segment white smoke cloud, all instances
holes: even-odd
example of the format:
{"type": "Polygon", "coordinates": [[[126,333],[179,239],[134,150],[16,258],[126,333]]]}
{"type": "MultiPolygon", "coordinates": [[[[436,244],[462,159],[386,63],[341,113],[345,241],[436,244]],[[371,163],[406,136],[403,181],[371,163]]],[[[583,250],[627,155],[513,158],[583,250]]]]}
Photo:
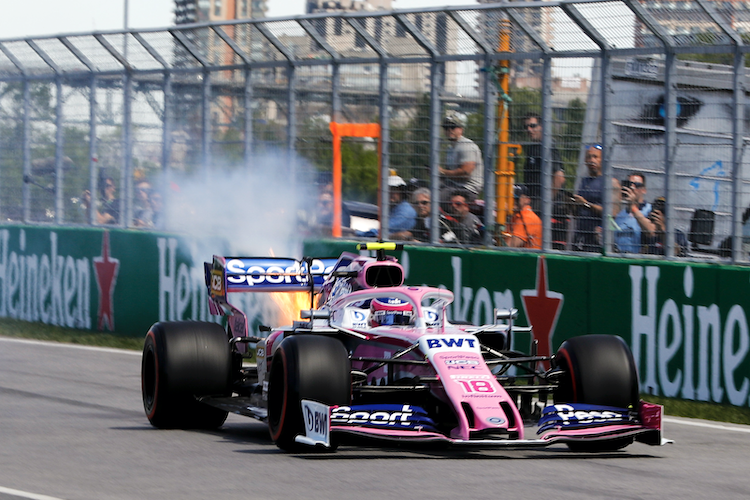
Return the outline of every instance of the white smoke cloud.
{"type": "MultiPolygon", "coordinates": [[[[269,256],[300,258],[302,254],[302,244],[306,231],[304,225],[310,207],[314,207],[317,195],[314,187],[303,181],[312,168],[305,160],[297,157],[293,160],[299,174],[295,183],[287,153],[256,155],[251,167],[215,168],[208,172],[186,173],[170,172],[169,178],[163,178],[166,230],[186,237],[190,242],[190,251],[197,280],[203,280],[203,262],[211,260],[213,255],[250,257],[269,256]]],[[[230,296],[230,302],[244,311],[252,323],[253,316],[260,316],[262,323],[278,327],[279,309],[265,294],[243,293],[230,296]]]]}

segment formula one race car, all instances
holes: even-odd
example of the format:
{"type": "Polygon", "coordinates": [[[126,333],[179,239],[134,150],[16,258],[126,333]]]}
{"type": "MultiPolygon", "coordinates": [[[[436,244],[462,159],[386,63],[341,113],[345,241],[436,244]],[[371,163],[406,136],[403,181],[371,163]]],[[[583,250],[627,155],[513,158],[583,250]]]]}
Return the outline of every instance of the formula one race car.
{"type": "Polygon", "coordinates": [[[663,444],[661,432],[662,407],[639,400],[637,370],[630,350],[619,336],[588,335],[567,339],[552,357],[510,350],[512,335],[530,328],[514,326],[517,310],[496,311],[494,324],[475,326],[452,323],[446,316],[446,308],[453,300],[453,293],[445,289],[403,285],[404,269],[384,251],[398,249],[394,243],[370,243],[357,246],[366,254],[343,253],[337,260],[222,257],[216,256],[204,266],[211,313],[226,316],[227,328],[211,322],[162,322],[154,324],[146,336],[142,361],[142,395],[147,418],[158,428],[216,428],[223,424],[229,411],[267,421],[273,441],[283,450],[335,449],[347,434],[399,441],[439,441],[456,445],[533,447],[561,443],[576,451],[613,451],[637,441],[653,445],[663,444]],[[227,301],[230,292],[270,292],[311,291],[311,309],[299,311],[301,320],[276,329],[260,326],[260,336],[249,335],[247,316],[227,301]],[[256,364],[247,363],[253,351],[248,344],[255,345],[256,364]]]}

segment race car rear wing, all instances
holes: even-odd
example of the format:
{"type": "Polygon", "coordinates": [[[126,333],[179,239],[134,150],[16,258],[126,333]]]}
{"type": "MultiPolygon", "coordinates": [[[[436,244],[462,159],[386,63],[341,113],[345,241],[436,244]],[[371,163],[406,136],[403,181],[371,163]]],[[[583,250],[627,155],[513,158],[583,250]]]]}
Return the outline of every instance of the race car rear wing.
{"type": "Polygon", "coordinates": [[[288,258],[262,257],[230,257],[214,256],[212,263],[204,263],[206,285],[211,298],[220,302],[226,302],[226,293],[237,292],[288,292],[311,291],[317,292],[338,259],[307,259],[299,260],[288,258]]]}

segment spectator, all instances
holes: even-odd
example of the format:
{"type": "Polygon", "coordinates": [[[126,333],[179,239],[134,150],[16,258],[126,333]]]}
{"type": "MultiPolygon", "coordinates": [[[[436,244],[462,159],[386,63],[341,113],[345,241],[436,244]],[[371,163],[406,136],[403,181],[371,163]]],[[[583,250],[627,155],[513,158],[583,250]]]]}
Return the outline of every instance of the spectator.
{"type": "MultiPolygon", "coordinates": [[[[532,208],[538,215],[541,211],[542,183],[542,143],[543,133],[541,117],[537,114],[529,113],[524,120],[524,127],[530,138],[533,142],[523,147],[525,158],[523,174],[524,184],[528,191],[532,208]]],[[[551,167],[548,171],[554,173],[563,169],[560,154],[553,141],[551,151],[551,167]]]]}
{"type": "Polygon", "coordinates": [[[455,221],[452,225],[451,229],[455,235],[456,242],[463,245],[481,243],[482,239],[483,226],[480,220],[470,210],[471,196],[468,192],[461,190],[454,190],[450,198],[452,210],[452,215],[455,221]]]}
{"type": "Polygon", "coordinates": [[[621,202],[622,208],[615,218],[615,222],[619,229],[615,231],[614,240],[616,250],[623,253],[641,253],[642,233],[645,237],[652,236],[655,228],[654,223],[648,218],[652,208],[650,203],[645,202],[645,196],[647,192],[645,174],[638,172],[633,172],[622,182],[621,191],[621,202]]]}
{"type": "MultiPolygon", "coordinates": [[[[318,209],[317,218],[318,224],[329,227],[329,233],[333,225],[333,185],[329,182],[323,186],[318,202],[318,209]]],[[[351,224],[351,215],[346,205],[342,201],[341,208],[341,224],[342,228],[349,228],[351,224]]]]}
{"type": "MultiPolygon", "coordinates": [[[[649,214],[650,221],[654,226],[654,231],[651,233],[643,233],[642,240],[642,246],[643,253],[654,255],[665,255],[666,241],[666,225],[664,217],[665,213],[665,198],[662,196],[656,199],[649,214]]],[[[684,232],[675,228],[675,256],[686,256],[688,249],[688,241],[684,232]]]]}
{"type": "Polygon", "coordinates": [[[552,199],[553,203],[551,224],[552,248],[558,250],[567,250],[567,245],[570,221],[574,212],[573,198],[573,194],[563,188],[566,180],[564,170],[558,169],[554,171],[552,187],[552,199]]]}
{"type": "Polygon", "coordinates": [[[603,210],[603,200],[604,180],[602,176],[601,166],[602,146],[597,144],[587,146],[585,162],[589,172],[589,176],[582,179],[577,194],[573,195],[573,200],[577,207],[577,214],[573,245],[575,250],[587,252],[599,252],[601,248],[600,238],[603,210]]]}
{"type": "Polygon", "coordinates": [[[98,224],[118,224],[120,212],[119,205],[119,201],[116,197],[116,186],[112,177],[104,177],[99,186],[101,198],[100,197],[97,218],[98,224]]]}
{"type": "Polygon", "coordinates": [[[399,175],[390,175],[388,180],[390,207],[388,233],[397,233],[403,231],[410,231],[415,227],[417,214],[415,210],[406,198],[406,183],[399,175]]]}
{"type": "MultiPolygon", "coordinates": [[[[388,235],[403,233],[407,231],[411,231],[416,225],[417,214],[415,210],[406,198],[407,187],[405,181],[398,175],[393,174],[388,177],[389,197],[389,216],[388,235]]],[[[355,236],[366,237],[378,237],[378,232],[375,228],[367,231],[355,231],[355,236]]]]}
{"type": "Polygon", "coordinates": [[[91,223],[91,210],[92,204],[91,193],[89,189],[84,189],[79,199],[78,206],[79,210],[83,217],[86,223],[91,223]]]}
{"type": "Polygon", "coordinates": [[[456,189],[462,189],[471,194],[472,198],[476,198],[482,191],[484,170],[482,154],[479,148],[474,142],[463,135],[466,125],[466,116],[462,113],[452,112],[447,114],[443,122],[443,129],[450,144],[447,151],[445,167],[439,169],[441,180],[441,202],[445,203],[450,199],[452,192],[456,189]]]}
{"type": "Polygon", "coordinates": [[[390,234],[390,239],[399,240],[430,242],[430,225],[431,195],[430,190],[425,187],[419,187],[411,194],[412,203],[416,211],[417,216],[414,228],[410,231],[402,231],[390,234]]]}
{"type": "Polygon", "coordinates": [[[526,187],[522,185],[516,185],[514,188],[514,210],[505,239],[506,243],[509,247],[522,248],[520,247],[529,248],[541,249],[542,239],[542,224],[540,218],[531,208],[531,200],[526,187]]]}
{"type": "Polygon", "coordinates": [[[151,204],[151,186],[149,182],[145,180],[137,181],[135,188],[135,198],[133,210],[134,215],[133,224],[136,227],[144,227],[149,228],[153,227],[153,210],[151,204]]]}
{"type": "Polygon", "coordinates": [[[164,223],[163,205],[163,201],[162,194],[157,190],[153,190],[150,196],[150,200],[152,212],[152,227],[156,229],[163,229],[164,223]]]}

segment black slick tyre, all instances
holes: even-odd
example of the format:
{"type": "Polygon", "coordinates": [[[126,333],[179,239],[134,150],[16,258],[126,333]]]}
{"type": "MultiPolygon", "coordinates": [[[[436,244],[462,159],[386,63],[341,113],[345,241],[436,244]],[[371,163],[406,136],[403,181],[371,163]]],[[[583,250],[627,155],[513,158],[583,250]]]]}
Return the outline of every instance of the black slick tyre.
{"type": "Polygon", "coordinates": [[[295,436],[305,434],[304,422],[300,402],[304,399],[315,401],[331,406],[349,404],[351,399],[351,365],[347,350],[341,342],[333,338],[316,335],[293,335],[284,339],[273,354],[270,371],[268,393],[268,421],[271,437],[278,447],[286,451],[303,451],[308,448],[295,442],[295,436]]]}
{"type": "Polygon", "coordinates": [[[228,395],[231,366],[230,348],[226,332],[217,324],[205,322],[182,321],[155,323],[145,337],[141,371],[142,395],[145,412],[152,425],[159,428],[208,429],[220,427],[226,419],[227,412],[198,402],[195,396],[228,395]]]}
{"type": "MultiPolygon", "coordinates": [[[[554,396],[555,403],[578,403],[625,408],[636,408],[639,400],[639,386],[637,369],[631,351],[621,337],[612,335],[587,335],[568,339],[562,344],[555,358],[555,365],[561,368],[565,373],[559,381],[559,387],[554,396]]],[[[612,451],[622,448],[634,442],[632,436],[613,440],[567,443],[570,450],[591,452],[612,451]]]]}

